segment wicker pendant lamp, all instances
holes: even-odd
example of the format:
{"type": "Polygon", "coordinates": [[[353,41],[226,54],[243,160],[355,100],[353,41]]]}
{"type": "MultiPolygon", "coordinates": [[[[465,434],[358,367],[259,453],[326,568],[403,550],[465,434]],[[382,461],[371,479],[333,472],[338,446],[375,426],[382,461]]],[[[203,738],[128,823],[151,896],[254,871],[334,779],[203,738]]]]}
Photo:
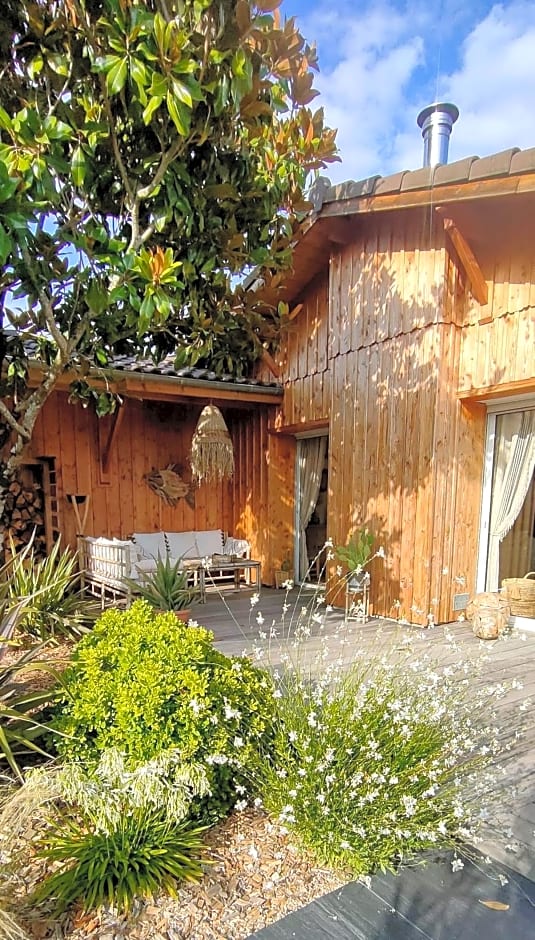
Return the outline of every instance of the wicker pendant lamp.
{"type": "Polygon", "coordinates": [[[232,477],[234,470],[234,457],[232,440],[220,410],[215,405],[209,404],[202,410],[192,439],[191,460],[191,467],[194,478],[199,482],[218,482],[232,477]]]}

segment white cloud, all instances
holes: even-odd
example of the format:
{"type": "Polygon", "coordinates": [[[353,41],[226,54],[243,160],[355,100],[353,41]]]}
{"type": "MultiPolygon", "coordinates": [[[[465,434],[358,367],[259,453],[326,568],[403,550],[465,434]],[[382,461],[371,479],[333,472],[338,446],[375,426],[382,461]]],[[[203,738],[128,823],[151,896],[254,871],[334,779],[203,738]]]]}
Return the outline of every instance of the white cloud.
{"type": "Polygon", "coordinates": [[[362,7],[331,0],[320,0],[320,4],[299,22],[306,37],[318,37],[321,71],[316,84],[322,93],[315,103],[324,105],[328,124],[339,128],[338,141],[343,163],[327,169],[332,180],[357,179],[377,173],[386,174],[402,169],[413,169],[421,164],[423,145],[416,119],[418,111],[436,97],[456,102],[462,114],[452,133],[450,161],[473,153],[481,156],[514,146],[535,147],[535,3],[519,0],[499,4],[463,5],[457,0],[444,0],[443,14],[447,7],[452,18],[446,18],[450,28],[438,39],[434,8],[412,4],[402,11],[390,0],[362,7]],[[478,18],[467,26],[467,9],[478,18]],[[440,67],[441,62],[450,64],[449,70],[440,67]]]}
{"type": "Polygon", "coordinates": [[[444,94],[459,105],[462,114],[452,136],[451,158],[469,154],[484,155],[514,146],[527,147],[535,146],[535,6],[531,2],[494,6],[482,22],[477,25],[467,37],[463,45],[462,67],[444,80],[444,94]]]}

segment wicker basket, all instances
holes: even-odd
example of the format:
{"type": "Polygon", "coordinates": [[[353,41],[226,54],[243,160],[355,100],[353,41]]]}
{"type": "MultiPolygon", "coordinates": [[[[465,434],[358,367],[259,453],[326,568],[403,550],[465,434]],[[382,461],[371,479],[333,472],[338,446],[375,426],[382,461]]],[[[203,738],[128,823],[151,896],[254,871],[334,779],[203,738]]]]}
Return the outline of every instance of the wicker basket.
{"type": "Polygon", "coordinates": [[[535,617],[535,579],[535,572],[529,572],[522,578],[509,578],[503,580],[502,586],[507,597],[510,603],[512,615],[523,617],[535,617]]]}

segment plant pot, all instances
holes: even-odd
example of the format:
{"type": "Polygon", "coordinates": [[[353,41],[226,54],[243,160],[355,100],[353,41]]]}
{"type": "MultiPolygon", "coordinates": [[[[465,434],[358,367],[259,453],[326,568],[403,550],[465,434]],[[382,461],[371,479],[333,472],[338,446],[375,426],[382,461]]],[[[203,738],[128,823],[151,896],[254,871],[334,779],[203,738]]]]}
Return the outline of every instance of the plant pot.
{"type": "Polygon", "coordinates": [[[486,592],[475,595],[470,601],[466,609],[466,615],[471,623],[474,634],[481,639],[496,639],[501,635],[508,625],[511,614],[511,606],[507,597],[496,592],[486,592]]]}
{"type": "Polygon", "coordinates": [[[191,607],[186,609],[176,610],[174,612],[177,619],[178,620],[183,622],[187,625],[191,617],[191,607]]]}
{"type": "Polygon", "coordinates": [[[353,572],[349,577],[347,583],[347,591],[354,593],[360,593],[364,592],[365,588],[369,587],[371,579],[369,571],[363,571],[359,572],[353,572]]]}
{"type": "Polygon", "coordinates": [[[283,570],[279,569],[274,571],[276,588],[279,589],[283,588],[284,583],[290,580],[293,582],[294,580],[294,574],[293,570],[283,570]]]}

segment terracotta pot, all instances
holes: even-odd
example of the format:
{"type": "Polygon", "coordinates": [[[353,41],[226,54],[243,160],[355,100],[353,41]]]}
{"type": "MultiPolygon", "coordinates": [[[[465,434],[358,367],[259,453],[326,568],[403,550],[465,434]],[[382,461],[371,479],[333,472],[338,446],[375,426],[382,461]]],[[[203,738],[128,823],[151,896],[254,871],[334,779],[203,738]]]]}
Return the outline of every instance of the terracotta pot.
{"type": "Polygon", "coordinates": [[[183,622],[187,625],[191,617],[191,608],[176,610],[174,612],[178,620],[183,622]]]}

